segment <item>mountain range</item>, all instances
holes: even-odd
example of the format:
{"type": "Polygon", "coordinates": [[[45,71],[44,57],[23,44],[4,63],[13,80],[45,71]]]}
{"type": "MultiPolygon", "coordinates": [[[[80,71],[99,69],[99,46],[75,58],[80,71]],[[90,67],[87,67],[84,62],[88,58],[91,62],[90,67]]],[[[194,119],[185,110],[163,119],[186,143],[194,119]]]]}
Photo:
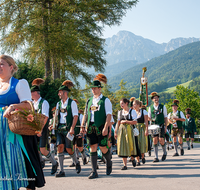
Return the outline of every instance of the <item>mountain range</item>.
{"type": "MultiPolygon", "coordinates": [[[[105,41],[105,45],[104,49],[105,49],[107,53],[105,57],[106,61],[107,59],[108,66],[125,61],[131,60],[134,61],[139,64],[150,60],[151,59],[167,53],[189,43],[200,41],[200,38],[179,38],[173,39],[166,43],[159,44],[151,40],[143,38],[143,37],[135,35],[136,34],[126,31],[121,31],[114,35],[110,38],[106,38],[105,41]]],[[[106,70],[107,72],[107,67],[106,70]]]]}
{"type": "Polygon", "coordinates": [[[140,78],[142,75],[142,68],[147,66],[147,71],[145,75],[148,77],[148,83],[159,83],[163,81],[163,83],[167,83],[169,87],[191,80],[196,77],[200,76],[200,42],[194,42],[183,46],[158,57],[154,58],[147,62],[134,66],[123,72],[109,79],[109,83],[114,91],[119,89],[119,84],[122,79],[127,82],[126,88],[130,89],[136,87],[140,84],[140,78]]]}

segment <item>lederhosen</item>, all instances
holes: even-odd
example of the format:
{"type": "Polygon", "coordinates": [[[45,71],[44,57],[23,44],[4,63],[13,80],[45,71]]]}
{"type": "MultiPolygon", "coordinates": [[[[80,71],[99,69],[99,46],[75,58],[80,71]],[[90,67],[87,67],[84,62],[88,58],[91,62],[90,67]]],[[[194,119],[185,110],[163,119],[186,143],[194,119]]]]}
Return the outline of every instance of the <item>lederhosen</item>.
{"type": "Polygon", "coordinates": [[[93,97],[89,99],[88,104],[88,116],[87,127],[88,125],[87,132],[87,138],[89,141],[89,145],[98,144],[100,145],[98,146],[107,146],[107,139],[108,135],[104,136],[102,135],[102,131],[104,127],[106,120],[105,104],[105,100],[106,98],[104,95],[99,101],[97,105],[97,106],[92,105],[93,103],[93,97]],[[91,122],[91,110],[95,110],[94,113],[94,122],[91,122]]]}
{"type": "Polygon", "coordinates": [[[165,138],[165,129],[164,122],[165,124],[164,117],[164,113],[163,115],[164,107],[161,103],[160,105],[159,103],[158,110],[155,109],[153,105],[151,105],[151,119],[155,120],[151,122],[153,123],[151,124],[155,124],[160,126],[160,130],[159,134],[153,135],[153,137],[155,137],[159,136],[159,138],[165,138]]]}
{"type": "MultiPolygon", "coordinates": [[[[49,117],[44,127],[41,135],[42,135],[41,137],[37,137],[40,149],[41,148],[46,147],[46,146],[48,142],[48,131],[49,117]]],[[[42,98],[39,103],[38,108],[38,110],[34,110],[38,113],[42,113],[42,105],[45,99],[42,98]]]]}
{"type": "Polygon", "coordinates": [[[196,132],[196,127],[195,120],[194,119],[190,117],[188,122],[188,119],[186,119],[184,123],[185,134],[185,138],[190,138],[188,137],[193,138],[194,138],[194,132],[196,132]]]}
{"type": "Polygon", "coordinates": [[[78,118],[76,126],[74,129],[74,134],[73,145],[77,144],[77,147],[83,147],[83,138],[81,137],[80,139],[79,135],[80,131],[80,113],[78,113],[78,118]],[[79,127],[77,127],[78,125],[79,127]]]}
{"type": "MultiPolygon", "coordinates": [[[[171,123],[171,132],[173,137],[174,137],[178,136],[183,137],[183,132],[184,132],[183,128],[182,121],[176,121],[177,125],[176,129],[171,123]]],[[[177,114],[178,118],[181,118],[180,112],[179,110],[177,114]]],[[[172,112],[171,114],[173,114],[172,112]]]]}
{"type": "Polygon", "coordinates": [[[64,113],[67,112],[66,121],[66,123],[60,123],[58,124],[57,131],[57,140],[56,142],[57,146],[61,144],[64,144],[65,146],[65,148],[73,148],[73,141],[70,141],[66,136],[68,132],[69,132],[72,125],[73,119],[72,111],[71,106],[71,104],[73,100],[69,98],[68,101],[67,107],[65,109],[61,108],[61,101],[58,102],[58,121],[60,122],[60,112],[64,113]]]}

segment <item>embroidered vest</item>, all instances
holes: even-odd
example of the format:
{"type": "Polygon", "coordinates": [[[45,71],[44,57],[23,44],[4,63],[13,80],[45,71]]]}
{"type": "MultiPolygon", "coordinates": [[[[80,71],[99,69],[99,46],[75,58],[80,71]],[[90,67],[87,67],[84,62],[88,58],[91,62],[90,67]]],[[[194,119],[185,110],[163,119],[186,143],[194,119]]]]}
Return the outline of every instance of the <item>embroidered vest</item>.
{"type": "MultiPolygon", "coordinates": [[[[104,96],[99,100],[98,105],[99,107],[100,105],[100,109],[94,112],[94,125],[97,127],[99,127],[105,124],[106,120],[105,104],[105,101],[106,97],[104,96]]],[[[89,127],[90,120],[91,118],[91,113],[90,109],[91,105],[92,107],[93,97],[91,97],[88,102],[88,123],[87,123],[89,127]]]]}
{"type": "MultiPolygon", "coordinates": [[[[69,128],[70,129],[72,125],[73,119],[72,111],[71,106],[71,104],[73,100],[69,98],[68,101],[68,103],[66,109],[67,114],[66,119],[66,128],[69,128]]],[[[58,120],[60,123],[60,115],[61,105],[61,101],[59,101],[58,112],[58,120]]]]}
{"type": "MultiPolygon", "coordinates": [[[[182,123],[184,122],[180,121],[176,121],[177,125],[177,126],[179,129],[182,128],[182,123]]],[[[181,118],[180,111],[178,111],[176,115],[177,116],[179,117],[177,118],[181,118]]],[[[173,114],[173,112],[170,113],[173,114]]],[[[173,128],[173,125],[172,126],[173,128]]]]}
{"type": "Polygon", "coordinates": [[[159,110],[155,110],[154,106],[152,105],[150,106],[151,110],[151,118],[156,120],[155,121],[155,122],[152,123],[160,125],[164,124],[164,120],[163,107],[165,107],[161,104],[159,104],[158,109],[159,110]]]}

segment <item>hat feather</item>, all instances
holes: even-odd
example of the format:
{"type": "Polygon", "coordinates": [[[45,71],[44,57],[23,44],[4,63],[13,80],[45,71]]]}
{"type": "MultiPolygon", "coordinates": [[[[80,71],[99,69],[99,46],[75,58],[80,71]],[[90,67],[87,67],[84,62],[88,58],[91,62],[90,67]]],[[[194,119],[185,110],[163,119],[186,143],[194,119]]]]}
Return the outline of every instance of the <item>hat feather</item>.
{"type": "Polygon", "coordinates": [[[130,102],[133,102],[136,98],[135,97],[131,97],[130,100],[130,102]]]}
{"type": "Polygon", "coordinates": [[[32,86],[38,86],[44,83],[44,80],[41,78],[37,78],[32,81],[32,86]]]}
{"type": "Polygon", "coordinates": [[[179,104],[179,100],[176,99],[172,101],[174,102],[172,103],[179,104]]]}
{"type": "Polygon", "coordinates": [[[157,95],[157,92],[153,92],[152,91],[151,96],[153,96],[157,95]]]}
{"type": "Polygon", "coordinates": [[[66,80],[61,84],[68,87],[69,88],[73,87],[74,86],[73,82],[69,80],[66,80]]]}
{"type": "Polygon", "coordinates": [[[81,114],[85,113],[84,112],[81,108],[78,112],[81,114]]]}
{"type": "Polygon", "coordinates": [[[107,84],[107,79],[105,75],[103,74],[100,74],[96,75],[97,76],[93,79],[96,80],[100,80],[98,81],[105,83],[103,84],[107,84]]]}
{"type": "Polygon", "coordinates": [[[76,99],[72,99],[78,104],[79,104],[78,100],[76,99]]]}

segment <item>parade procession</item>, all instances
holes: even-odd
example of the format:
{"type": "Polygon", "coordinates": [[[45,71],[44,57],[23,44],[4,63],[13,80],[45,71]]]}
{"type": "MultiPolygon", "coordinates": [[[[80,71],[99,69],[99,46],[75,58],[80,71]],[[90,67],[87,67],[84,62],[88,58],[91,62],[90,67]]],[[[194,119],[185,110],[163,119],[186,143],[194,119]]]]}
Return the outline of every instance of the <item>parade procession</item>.
{"type": "Polygon", "coordinates": [[[127,190],[131,189],[152,190],[199,190],[200,168],[200,38],[199,32],[200,0],[187,1],[181,0],[89,0],[0,0],[0,190],[127,190]]]}
{"type": "Polygon", "coordinates": [[[138,98],[132,97],[130,99],[126,97],[121,98],[119,102],[120,110],[117,110],[117,117],[114,113],[111,100],[103,95],[102,90],[107,85],[107,77],[103,74],[97,74],[88,88],[92,95],[84,103],[84,111],[78,108],[79,100],[70,98],[70,94],[75,85],[71,80],[65,80],[57,89],[59,100],[52,110],[52,117],[50,118],[50,109],[48,101],[41,97],[41,86],[45,83],[43,79],[39,78],[33,79],[31,89],[26,79],[17,79],[12,76],[17,70],[17,66],[14,60],[10,56],[4,55],[0,55],[0,62],[3,66],[0,76],[3,81],[1,88],[1,177],[0,185],[1,189],[18,189],[24,186],[28,189],[33,189],[45,186],[45,179],[43,171],[47,162],[51,163],[51,170],[50,175],[55,175],[55,180],[62,177],[66,177],[65,172],[67,169],[64,163],[65,156],[70,157],[72,161],[70,167],[74,167],[77,174],[81,174],[81,170],[86,165],[90,165],[92,171],[88,173],[88,179],[98,179],[99,159],[106,164],[105,175],[112,175],[113,167],[116,163],[112,159],[113,154],[117,154],[121,158],[122,170],[128,170],[128,162],[131,162],[133,168],[137,167],[139,169],[141,165],[146,164],[146,157],[151,155],[152,150],[152,163],[163,162],[168,159],[167,151],[170,145],[173,146],[174,152],[173,157],[184,156],[186,151],[196,147],[193,145],[194,137],[197,133],[195,121],[191,116],[193,111],[189,107],[185,109],[185,114],[179,110],[179,100],[174,99],[171,104],[172,111],[168,111],[166,107],[159,100],[160,96],[157,92],[153,92],[148,96],[148,79],[144,76],[148,69],[146,67],[142,68],[142,76],[140,82],[140,94],[138,98]],[[186,138],[187,150],[183,148],[183,136],[186,138]],[[158,149],[160,145],[162,151],[162,155],[158,155],[158,149]],[[152,104],[148,105],[148,97],[152,100],[152,104]],[[8,178],[12,178],[12,180],[5,180],[8,178]]]}

